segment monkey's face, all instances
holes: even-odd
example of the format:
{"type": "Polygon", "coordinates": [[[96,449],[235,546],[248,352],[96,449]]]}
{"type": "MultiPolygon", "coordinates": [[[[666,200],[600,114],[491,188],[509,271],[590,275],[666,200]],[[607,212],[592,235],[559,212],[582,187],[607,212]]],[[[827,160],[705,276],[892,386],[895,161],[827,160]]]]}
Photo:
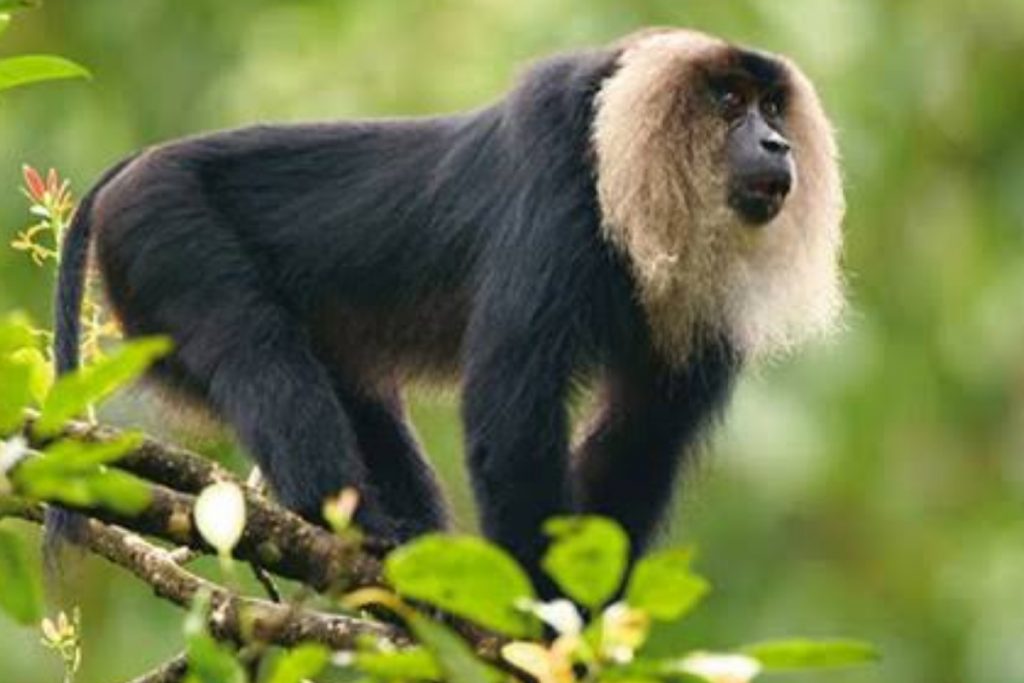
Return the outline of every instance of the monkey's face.
{"type": "Polygon", "coordinates": [[[791,151],[791,144],[784,132],[788,97],[784,68],[777,61],[744,51],[736,61],[737,65],[709,72],[704,77],[710,115],[717,118],[725,132],[722,159],[726,167],[726,202],[745,224],[758,226],[769,222],[779,214],[795,182],[796,169],[791,151]]]}

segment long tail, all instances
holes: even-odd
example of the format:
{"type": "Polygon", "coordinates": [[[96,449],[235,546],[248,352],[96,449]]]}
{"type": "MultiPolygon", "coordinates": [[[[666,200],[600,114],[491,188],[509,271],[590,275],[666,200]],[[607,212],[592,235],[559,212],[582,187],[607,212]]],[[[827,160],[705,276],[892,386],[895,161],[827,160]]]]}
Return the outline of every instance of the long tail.
{"type": "MultiPolygon", "coordinates": [[[[54,331],[54,357],[57,375],[62,375],[76,370],[80,363],[79,349],[81,332],[80,318],[85,287],[88,255],[92,229],[91,214],[96,197],[103,188],[137,157],[133,156],[118,163],[108,170],[81,200],[63,240],[56,292],[54,331]]],[[[70,511],[52,505],[47,508],[45,523],[44,553],[48,567],[56,569],[61,548],[65,540],[74,541],[83,521],[82,517],[70,511]]]]}

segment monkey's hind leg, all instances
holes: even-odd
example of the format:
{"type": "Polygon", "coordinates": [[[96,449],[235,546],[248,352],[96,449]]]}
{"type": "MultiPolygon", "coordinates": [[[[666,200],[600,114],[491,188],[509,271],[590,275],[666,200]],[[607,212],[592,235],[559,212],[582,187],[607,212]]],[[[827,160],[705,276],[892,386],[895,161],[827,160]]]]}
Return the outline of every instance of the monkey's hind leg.
{"type": "Polygon", "coordinates": [[[436,474],[423,454],[413,429],[406,416],[402,400],[397,387],[388,387],[381,391],[357,390],[336,380],[335,387],[338,396],[353,424],[360,451],[363,455],[371,485],[377,491],[384,511],[395,523],[396,540],[403,541],[430,532],[449,528],[449,518],[446,501],[436,474]]]}
{"type": "Polygon", "coordinates": [[[195,365],[196,349],[205,357],[199,372],[208,371],[208,397],[215,410],[231,424],[239,440],[258,463],[280,502],[311,520],[321,521],[323,500],[350,486],[360,491],[363,500],[355,521],[370,534],[392,536],[392,525],[377,502],[376,492],[372,490],[349,417],[334,393],[327,371],[314,355],[301,325],[283,310],[265,301],[249,302],[229,313],[207,311],[207,318],[216,324],[217,331],[209,335],[194,335],[180,352],[185,365],[195,365]],[[216,354],[216,362],[210,363],[210,353],[216,354]]]}

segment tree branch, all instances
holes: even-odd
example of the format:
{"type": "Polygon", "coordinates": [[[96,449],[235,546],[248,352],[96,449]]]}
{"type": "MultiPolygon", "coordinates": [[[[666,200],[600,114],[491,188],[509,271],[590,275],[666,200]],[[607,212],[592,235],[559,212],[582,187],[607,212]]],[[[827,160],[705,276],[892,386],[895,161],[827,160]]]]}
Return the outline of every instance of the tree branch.
{"type": "MultiPolygon", "coordinates": [[[[316,642],[335,650],[353,649],[359,636],[371,635],[399,646],[411,644],[407,632],[395,625],[306,609],[296,605],[243,596],[186,570],[180,561],[182,548],[213,554],[196,529],[193,518],[196,494],[211,483],[228,480],[240,485],[246,500],[246,527],[233,555],[279,576],[293,579],[321,593],[383,584],[380,557],[392,545],[379,539],[345,539],[309,522],[264,497],[221,466],[184,449],[146,437],[140,446],[113,465],[142,478],[151,490],[150,504],[137,516],[126,516],[101,508],[77,508],[86,518],[78,542],[86,549],[127,570],[151,586],[156,595],[187,609],[201,591],[211,595],[210,631],[213,637],[242,644],[255,642],[289,647],[303,642],[316,642]],[[171,543],[176,549],[165,549],[143,539],[139,533],[171,543]]],[[[509,671],[499,652],[505,639],[456,619],[451,622],[482,658],[509,671]]],[[[18,496],[18,491],[0,494],[0,518],[11,517],[42,525],[45,505],[18,496]]],[[[123,437],[119,430],[75,422],[66,426],[61,438],[90,442],[109,442],[123,437]]],[[[179,655],[132,683],[178,683],[185,669],[186,662],[179,655]]],[[[30,422],[23,431],[33,449],[42,451],[52,442],[33,437],[30,422]]]]}
{"type": "MultiPolygon", "coordinates": [[[[381,570],[378,557],[390,548],[390,544],[376,539],[347,540],[305,520],[249,488],[235,475],[219,465],[183,449],[146,438],[139,447],[116,462],[115,466],[150,482],[151,504],[140,515],[128,517],[104,509],[80,508],[82,514],[138,532],[208,553],[213,551],[199,535],[193,523],[194,494],[216,481],[233,481],[245,494],[247,515],[245,532],[234,552],[236,557],[254,563],[275,574],[301,582],[320,592],[336,589],[381,584],[381,570]]],[[[63,437],[93,443],[114,441],[124,435],[119,430],[76,422],[67,425],[63,437]]],[[[30,424],[24,431],[32,448],[43,449],[47,443],[32,437],[30,424]]]]}
{"type": "Polygon", "coordinates": [[[188,664],[186,655],[183,653],[172,658],[158,667],[132,680],[128,683],[179,683],[186,677],[188,664]]]}
{"type": "MultiPolygon", "coordinates": [[[[184,608],[191,607],[197,595],[206,591],[210,596],[211,609],[210,626],[212,634],[219,639],[242,643],[254,641],[284,646],[313,641],[337,650],[354,648],[358,637],[367,635],[385,639],[396,645],[409,644],[405,632],[391,625],[341,615],[324,613],[259,599],[240,596],[185,569],[173,561],[170,552],[146,541],[136,534],[93,519],[87,519],[79,540],[84,548],[127,570],[152,587],[156,595],[184,608]]],[[[0,517],[14,517],[40,524],[43,520],[42,507],[11,496],[0,495],[0,517]]]]}

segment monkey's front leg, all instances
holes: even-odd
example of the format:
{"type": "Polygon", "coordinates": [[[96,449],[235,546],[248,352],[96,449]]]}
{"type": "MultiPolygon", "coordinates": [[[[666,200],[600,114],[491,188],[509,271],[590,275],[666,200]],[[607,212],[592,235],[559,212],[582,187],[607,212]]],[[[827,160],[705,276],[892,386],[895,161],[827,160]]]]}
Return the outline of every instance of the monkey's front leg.
{"type": "Polygon", "coordinates": [[[656,366],[634,367],[614,373],[608,384],[598,418],[574,456],[574,479],[582,512],[612,517],[625,527],[631,541],[631,551],[634,558],[646,551],[669,504],[682,461],[697,447],[702,433],[728,398],[738,362],[728,350],[714,349],[682,369],[674,370],[656,366]]]}
{"type": "Polygon", "coordinates": [[[554,585],[541,573],[539,565],[547,544],[542,531],[543,522],[553,516],[571,513],[574,509],[568,475],[568,430],[565,400],[569,372],[565,349],[541,344],[550,338],[523,333],[506,334],[490,332],[478,336],[471,347],[463,400],[468,463],[484,533],[512,553],[526,568],[539,591],[546,596],[554,595],[554,585]]]}

